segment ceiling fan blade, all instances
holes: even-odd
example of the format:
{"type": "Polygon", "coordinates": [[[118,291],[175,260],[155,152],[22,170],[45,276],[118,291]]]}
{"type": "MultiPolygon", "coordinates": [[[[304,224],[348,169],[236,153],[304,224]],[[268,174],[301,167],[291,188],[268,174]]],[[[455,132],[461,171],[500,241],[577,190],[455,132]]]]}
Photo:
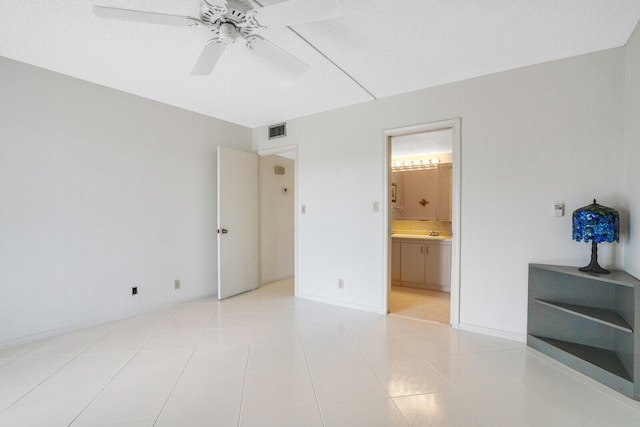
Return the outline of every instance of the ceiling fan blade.
{"type": "Polygon", "coordinates": [[[250,45],[251,50],[258,59],[280,72],[290,77],[296,77],[307,71],[308,65],[284,50],[269,41],[262,38],[255,38],[250,45]]]}
{"type": "Polygon", "coordinates": [[[192,75],[206,75],[211,72],[224,52],[226,45],[222,43],[218,43],[213,39],[207,42],[200,54],[191,72],[192,75]]]}
{"type": "Polygon", "coordinates": [[[290,0],[284,2],[255,9],[255,13],[256,20],[260,25],[269,28],[291,26],[304,23],[336,18],[340,16],[341,8],[341,0],[290,0]]]}
{"type": "Polygon", "coordinates": [[[192,26],[197,24],[197,20],[192,18],[183,16],[141,11],[108,7],[100,6],[93,6],[94,13],[98,16],[105,19],[110,19],[124,21],[138,22],[165,25],[188,26],[192,26]]]}

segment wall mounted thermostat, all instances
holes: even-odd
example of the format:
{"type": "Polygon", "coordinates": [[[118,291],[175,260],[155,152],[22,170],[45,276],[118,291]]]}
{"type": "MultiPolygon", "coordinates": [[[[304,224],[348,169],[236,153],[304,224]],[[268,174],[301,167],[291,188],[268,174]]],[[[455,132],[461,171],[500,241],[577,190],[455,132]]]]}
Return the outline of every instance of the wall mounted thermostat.
{"type": "Polygon", "coordinates": [[[554,202],[554,216],[557,217],[562,217],[564,216],[565,208],[564,202],[554,202]]]}

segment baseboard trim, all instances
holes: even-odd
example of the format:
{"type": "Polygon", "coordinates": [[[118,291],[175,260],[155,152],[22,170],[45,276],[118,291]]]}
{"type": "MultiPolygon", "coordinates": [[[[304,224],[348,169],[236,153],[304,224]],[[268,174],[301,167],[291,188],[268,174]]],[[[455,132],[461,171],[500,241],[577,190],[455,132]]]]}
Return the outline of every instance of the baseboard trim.
{"type": "Polygon", "coordinates": [[[495,337],[507,339],[524,343],[526,343],[526,334],[522,334],[513,332],[495,329],[464,323],[459,323],[457,328],[465,331],[472,332],[495,337]]]}
{"type": "Polygon", "coordinates": [[[316,295],[304,293],[299,293],[296,297],[309,300],[341,307],[353,309],[377,314],[386,315],[386,310],[376,307],[352,303],[323,297],[320,297],[316,295]]]}

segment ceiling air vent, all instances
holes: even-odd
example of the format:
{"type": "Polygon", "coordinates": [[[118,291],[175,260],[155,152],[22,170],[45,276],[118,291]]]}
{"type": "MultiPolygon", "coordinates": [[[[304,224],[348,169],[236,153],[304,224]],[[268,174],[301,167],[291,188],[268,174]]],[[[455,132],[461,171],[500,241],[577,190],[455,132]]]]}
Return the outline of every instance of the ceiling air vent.
{"type": "Polygon", "coordinates": [[[272,125],[274,126],[269,126],[268,131],[269,129],[269,140],[276,138],[282,137],[286,136],[286,123],[280,123],[282,124],[272,125]]]}

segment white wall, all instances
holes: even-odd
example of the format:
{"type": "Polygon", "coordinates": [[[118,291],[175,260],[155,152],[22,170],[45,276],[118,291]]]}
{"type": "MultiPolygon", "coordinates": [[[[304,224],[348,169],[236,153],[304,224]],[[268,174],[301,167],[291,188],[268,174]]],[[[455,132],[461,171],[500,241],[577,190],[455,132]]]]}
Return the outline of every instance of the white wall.
{"type": "Polygon", "coordinates": [[[214,294],[216,289],[216,192],[215,145],[233,145],[242,149],[251,149],[251,134],[249,129],[175,108],[8,60],[0,58],[0,240],[0,345],[19,342],[141,312],[178,301],[214,294]],[[181,279],[182,290],[173,291],[173,279],[181,279]],[[131,297],[132,284],[139,286],[139,295],[131,297]]]}
{"type": "Polygon", "coordinates": [[[259,157],[260,207],[260,226],[261,280],[263,284],[294,276],[294,215],[295,179],[294,160],[275,155],[259,157]],[[285,175],[275,175],[274,166],[281,166],[285,168],[285,175]],[[288,188],[286,193],[282,192],[283,187],[288,188]]]}
{"type": "MultiPolygon", "coordinates": [[[[601,204],[616,207],[626,202],[619,162],[623,153],[624,49],[620,48],[520,69],[402,95],[289,121],[288,136],[275,144],[266,140],[266,128],[253,129],[254,146],[260,150],[278,144],[298,144],[298,204],[307,206],[307,214],[302,216],[298,205],[298,283],[300,296],[382,312],[387,283],[385,275],[387,228],[385,209],[373,213],[373,201],[386,202],[385,149],[383,130],[462,117],[461,326],[496,330],[522,337],[526,333],[527,266],[530,262],[575,265],[587,265],[590,253],[589,245],[571,241],[571,212],[596,197],[601,204]],[[553,218],[552,202],[564,200],[568,214],[562,218],[553,218]],[[345,289],[337,289],[338,278],[345,279],[345,289]]],[[[622,267],[624,244],[600,245],[601,265],[622,267]]]]}
{"type": "Polygon", "coordinates": [[[625,151],[623,159],[625,174],[625,187],[627,191],[628,199],[627,211],[621,214],[628,222],[628,235],[620,236],[629,242],[625,252],[625,270],[636,277],[640,277],[640,193],[637,188],[640,183],[640,169],[639,165],[640,157],[640,26],[638,26],[626,46],[626,78],[625,131],[625,151]]]}

